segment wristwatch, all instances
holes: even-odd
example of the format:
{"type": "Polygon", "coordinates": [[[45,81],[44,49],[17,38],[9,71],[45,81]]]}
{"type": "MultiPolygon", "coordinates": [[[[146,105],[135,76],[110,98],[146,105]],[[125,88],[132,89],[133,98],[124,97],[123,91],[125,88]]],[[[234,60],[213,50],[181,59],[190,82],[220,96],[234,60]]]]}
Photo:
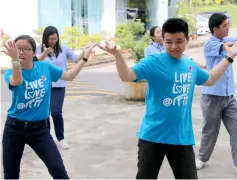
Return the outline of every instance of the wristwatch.
{"type": "Polygon", "coordinates": [[[82,60],[85,62],[87,62],[89,60],[86,58],[84,56],[82,60]]]}
{"type": "Polygon", "coordinates": [[[235,62],[234,61],[233,59],[227,56],[225,58],[231,63],[235,62]]]}

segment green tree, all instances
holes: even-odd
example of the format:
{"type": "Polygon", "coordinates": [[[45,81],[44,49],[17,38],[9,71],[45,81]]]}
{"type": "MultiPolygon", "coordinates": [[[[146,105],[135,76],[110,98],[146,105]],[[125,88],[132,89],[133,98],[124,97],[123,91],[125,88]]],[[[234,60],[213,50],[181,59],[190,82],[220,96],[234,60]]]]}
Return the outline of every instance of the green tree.
{"type": "Polygon", "coordinates": [[[195,13],[192,12],[195,12],[194,6],[191,5],[192,1],[188,0],[183,0],[181,1],[180,1],[178,5],[178,9],[176,15],[176,17],[184,19],[188,24],[189,28],[190,35],[191,34],[196,34],[196,22],[195,13]]]}

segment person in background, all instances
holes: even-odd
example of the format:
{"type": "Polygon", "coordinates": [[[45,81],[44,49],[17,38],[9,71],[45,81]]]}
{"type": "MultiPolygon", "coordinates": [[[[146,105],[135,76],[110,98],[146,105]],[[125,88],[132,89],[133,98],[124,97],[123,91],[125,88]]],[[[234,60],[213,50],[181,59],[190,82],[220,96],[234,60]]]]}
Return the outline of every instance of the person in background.
{"type": "MultiPolygon", "coordinates": [[[[83,51],[77,58],[77,55],[69,48],[64,45],[60,44],[59,34],[57,29],[53,26],[49,26],[44,29],[42,40],[42,44],[40,44],[37,48],[37,57],[39,61],[44,61],[64,70],[64,72],[67,68],[67,60],[69,60],[73,62],[75,62],[83,56],[83,51]]],[[[62,112],[65,94],[66,81],[60,79],[56,82],[52,82],[51,93],[50,110],[54,125],[55,133],[57,139],[60,145],[63,149],[66,149],[70,148],[70,147],[64,136],[64,125],[63,112],[62,112]]],[[[48,125],[48,126],[50,130],[50,119],[49,117],[47,121],[48,125]]]]}
{"type": "Polygon", "coordinates": [[[162,35],[161,28],[159,26],[155,26],[150,29],[150,36],[152,41],[151,45],[148,46],[144,51],[144,56],[146,56],[152,54],[158,54],[163,52],[164,50],[164,48],[162,39],[162,35]]]}
{"type": "MultiPolygon", "coordinates": [[[[237,174],[237,105],[235,95],[235,86],[233,68],[231,64],[225,72],[223,76],[211,87],[203,86],[202,90],[201,103],[201,107],[204,121],[202,129],[201,138],[200,148],[198,152],[198,156],[196,162],[197,169],[202,169],[210,158],[215,146],[218,136],[221,124],[221,120],[230,136],[230,143],[232,155],[232,159],[234,166],[234,170],[237,174]]],[[[228,53],[228,49],[226,49],[226,46],[231,46],[237,43],[237,37],[228,37],[229,27],[229,23],[227,18],[225,14],[221,13],[214,13],[209,19],[209,26],[211,33],[210,39],[206,43],[204,47],[204,54],[207,66],[208,71],[210,71],[216,67],[228,53]]]]}

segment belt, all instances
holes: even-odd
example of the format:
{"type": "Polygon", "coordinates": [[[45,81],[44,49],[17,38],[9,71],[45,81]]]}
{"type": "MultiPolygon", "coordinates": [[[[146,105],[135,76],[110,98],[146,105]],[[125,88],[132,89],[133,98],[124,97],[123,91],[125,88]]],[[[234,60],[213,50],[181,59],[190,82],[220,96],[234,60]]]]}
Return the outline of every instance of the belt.
{"type": "Polygon", "coordinates": [[[45,125],[47,123],[46,119],[35,121],[30,121],[22,120],[15,118],[13,118],[9,116],[7,116],[7,121],[6,119],[7,124],[15,124],[32,126],[39,125],[45,125]]]}

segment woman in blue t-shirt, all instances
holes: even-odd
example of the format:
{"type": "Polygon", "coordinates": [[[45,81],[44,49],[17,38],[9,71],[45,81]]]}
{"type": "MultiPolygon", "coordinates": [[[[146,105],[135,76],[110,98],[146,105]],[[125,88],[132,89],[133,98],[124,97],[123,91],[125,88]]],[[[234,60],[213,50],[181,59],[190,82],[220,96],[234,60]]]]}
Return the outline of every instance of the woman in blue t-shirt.
{"type": "MultiPolygon", "coordinates": [[[[64,45],[60,44],[59,34],[57,29],[53,26],[49,26],[44,29],[42,40],[42,44],[38,46],[36,51],[37,57],[39,61],[44,61],[64,70],[64,72],[67,68],[67,60],[69,60],[73,62],[75,62],[83,56],[83,54],[80,54],[78,59],[76,54],[69,48],[64,45]]],[[[63,116],[62,112],[65,94],[66,81],[60,79],[56,82],[52,82],[51,91],[51,93],[50,110],[54,125],[55,133],[57,139],[62,149],[67,149],[69,148],[69,144],[67,142],[64,137],[64,123],[63,116]]],[[[49,129],[50,129],[50,121],[48,117],[47,121],[49,129]]]]}
{"type": "Polygon", "coordinates": [[[69,178],[62,159],[57,147],[50,133],[45,120],[49,117],[49,111],[51,92],[51,82],[55,82],[61,79],[61,80],[70,81],[74,79],[80,71],[87,60],[91,51],[95,44],[93,44],[84,48],[84,53],[83,60],[79,61],[70,71],[65,71],[50,64],[43,62],[41,63],[33,61],[36,51],[36,44],[33,38],[27,35],[23,35],[16,38],[13,42],[9,42],[5,46],[6,50],[2,51],[12,59],[12,69],[8,70],[3,74],[7,85],[12,93],[12,105],[8,110],[8,114],[4,128],[2,144],[3,146],[3,159],[4,179],[19,179],[20,169],[20,163],[23,153],[25,144],[28,144],[36,153],[40,157],[47,167],[50,174],[54,179],[67,179],[69,178]]]}

